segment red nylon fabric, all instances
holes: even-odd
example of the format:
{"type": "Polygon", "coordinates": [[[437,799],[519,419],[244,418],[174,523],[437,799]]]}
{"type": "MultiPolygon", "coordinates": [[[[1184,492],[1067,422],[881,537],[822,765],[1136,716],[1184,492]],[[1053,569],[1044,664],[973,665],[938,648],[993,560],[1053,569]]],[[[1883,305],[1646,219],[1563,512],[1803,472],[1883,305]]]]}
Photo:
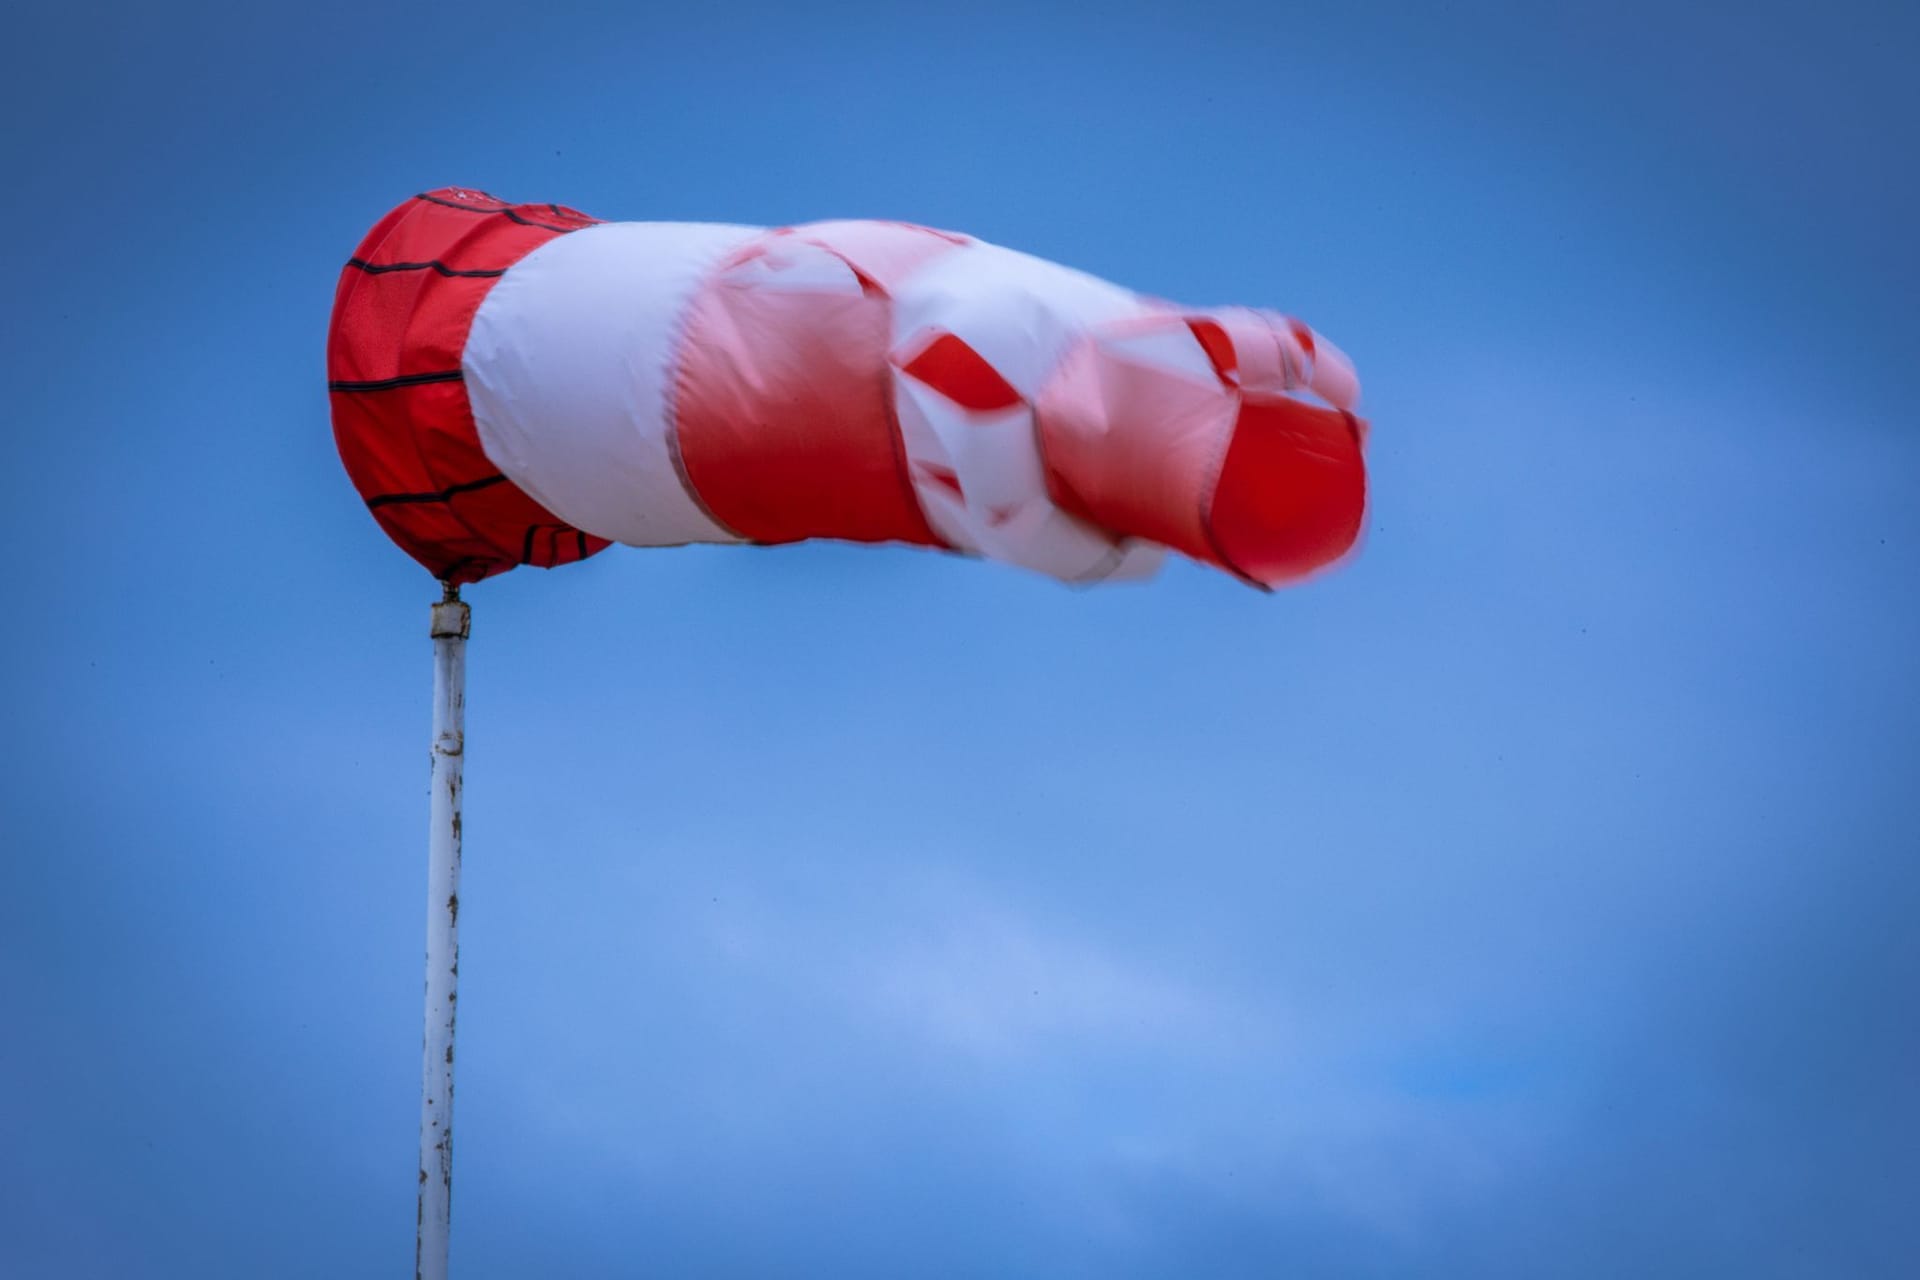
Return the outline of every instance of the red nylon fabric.
{"type": "Polygon", "coordinates": [[[1344,556],[1359,538],[1367,498],[1359,423],[1350,413],[1318,407],[1287,396],[1245,398],[1208,507],[1207,522],[1217,552],[1216,563],[1262,586],[1272,587],[1302,578],[1344,556]]]}
{"type": "Polygon", "coordinates": [[[1279,390],[1290,383],[1289,360],[1266,319],[1247,315],[1168,317],[1133,327],[1180,323],[1189,327],[1213,367],[1219,385],[1207,385],[1182,372],[1130,360],[1090,338],[1071,353],[1035,405],[1049,491],[1061,507],[1098,526],[1147,538],[1268,589],[1302,577],[1344,556],[1358,539],[1366,504],[1362,422],[1347,412],[1315,406],[1279,390]]]}
{"type": "Polygon", "coordinates": [[[899,365],[903,372],[938,391],[959,405],[978,412],[1010,408],[1021,402],[1020,394],[978,352],[953,333],[940,333],[915,355],[899,365]]]}
{"type": "Polygon", "coordinates": [[[1154,541],[1207,563],[1220,563],[1205,525],[1203,501],[1233,425],[1235,400],[1220,388],[1165,369],[1113,358],[1091,339],[1074,349],[1034,405],[1049,489],[1058,505],[1094,525],[1154,541]]]}
{"type": "Polygon", "coordinates": [[[420,195],[389,212],[360,244],[338,283],[328,343],[328,370],[336,443],[350,477],[382,529],[435,576],[462,585],[526,563],[547,567],[584,558],[610,544],[567,526],[498,473],[481,448],[460,374],[461,356],[475,312],[501,272],[551,238],[594,223],[582,213],[549,205],[510,205],[478,192],[452,187],[420,195]]]}
{"type": "Polygon", "coordinates": [[[723,264],[689,308],[676,391],[677,450],[686,483],[713,518],[745,539],[771,544],[818,538],[942,545],[929,527],[907,477],[894,412],[889,364],[890,302],[874,278],[801,234],[774,232],[755,241],[723,264]]]}

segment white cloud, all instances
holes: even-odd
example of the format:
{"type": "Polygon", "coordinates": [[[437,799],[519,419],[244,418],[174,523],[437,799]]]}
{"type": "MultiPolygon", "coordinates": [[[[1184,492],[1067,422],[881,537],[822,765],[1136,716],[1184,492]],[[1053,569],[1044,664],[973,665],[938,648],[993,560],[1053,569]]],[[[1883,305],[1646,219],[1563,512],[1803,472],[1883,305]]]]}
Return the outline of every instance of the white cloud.
{"type": "Polygon", "coordinates": [[[778,911],[759,899],[734,897],[706,912],[705,938],[729,962],[771,978],[870,1026],[984,1063],[1006,1063],[1048,1053],[1099,1050],[1210,1056],[1243,1053],[1255,1044],[1271,1049],[1277,1033],[1275,1013],[1155,964],[1063,922],[1046,920],[978,885],[948,876],[918,876],[880,887],[862,912],[778,911]]]}

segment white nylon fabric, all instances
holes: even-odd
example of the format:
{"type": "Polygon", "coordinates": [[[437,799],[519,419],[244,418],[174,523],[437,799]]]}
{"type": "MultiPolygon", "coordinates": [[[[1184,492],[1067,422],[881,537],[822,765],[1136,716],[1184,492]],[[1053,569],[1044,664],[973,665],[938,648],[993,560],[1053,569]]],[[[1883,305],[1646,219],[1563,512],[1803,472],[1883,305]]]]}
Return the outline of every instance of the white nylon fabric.
{"type": "Polygon", "coordinates": [[[559,237],[536,249],[508,270],[482,300],[461,363],[482,449],[509,479],[568,524],[592,534],[638,547],[739,541],[706,514],[681,483],[671,450],[672,391],[683,316],[707,274],[721,258],[763,230],[745,225],[680,223],[604,223],[559,237]]]}

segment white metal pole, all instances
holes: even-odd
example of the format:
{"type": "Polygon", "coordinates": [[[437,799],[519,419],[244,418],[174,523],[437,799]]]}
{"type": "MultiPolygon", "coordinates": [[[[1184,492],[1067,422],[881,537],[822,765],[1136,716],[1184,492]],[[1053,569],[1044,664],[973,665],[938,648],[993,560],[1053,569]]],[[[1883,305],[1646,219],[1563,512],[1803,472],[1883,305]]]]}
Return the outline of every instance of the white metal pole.
{"type": "Polygon", "coordinates": [[[445,1280],[447,1273],[451,1194],[454,1051],[458,962],[457,920],[461,853],[461,802],[464,737],[465,645],[470,626],[470,608],[460,600],[457,587],[447,586],[443,600],[432,607],[430,632],[434,645],[434,687],[424,1033],[415,1280],[445,1280]]]}

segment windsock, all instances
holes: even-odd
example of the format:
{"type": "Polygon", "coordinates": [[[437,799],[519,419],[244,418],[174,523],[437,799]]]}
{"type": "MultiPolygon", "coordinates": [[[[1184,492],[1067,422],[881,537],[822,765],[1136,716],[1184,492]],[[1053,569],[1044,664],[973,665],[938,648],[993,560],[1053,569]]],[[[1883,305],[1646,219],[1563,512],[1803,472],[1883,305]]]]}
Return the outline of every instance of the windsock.
{"type": "Polygon", "coordinates": [[[679,222],[604,222],[560,205],[513,205],[471,189],[445,188],[405,201],[373,227],[341,274],[329,330],[328,369],[336,442],[349,475],[382,529],[435,576],[458,586],[525,564],[548,567],[583,559],[612,544],[778,543],[814,538],[918,545],[1000,560],[1077,584],[1149,576],[1169,548],[1265,589],[1335,562],[1356,542],[1365,510],[1364,423],[1354,415],[1359,385],[1345,356],[1302,323],[1264,309],[1179,307],[966,235],[895,222],[846,220],[779,228],[679,222]]]}

